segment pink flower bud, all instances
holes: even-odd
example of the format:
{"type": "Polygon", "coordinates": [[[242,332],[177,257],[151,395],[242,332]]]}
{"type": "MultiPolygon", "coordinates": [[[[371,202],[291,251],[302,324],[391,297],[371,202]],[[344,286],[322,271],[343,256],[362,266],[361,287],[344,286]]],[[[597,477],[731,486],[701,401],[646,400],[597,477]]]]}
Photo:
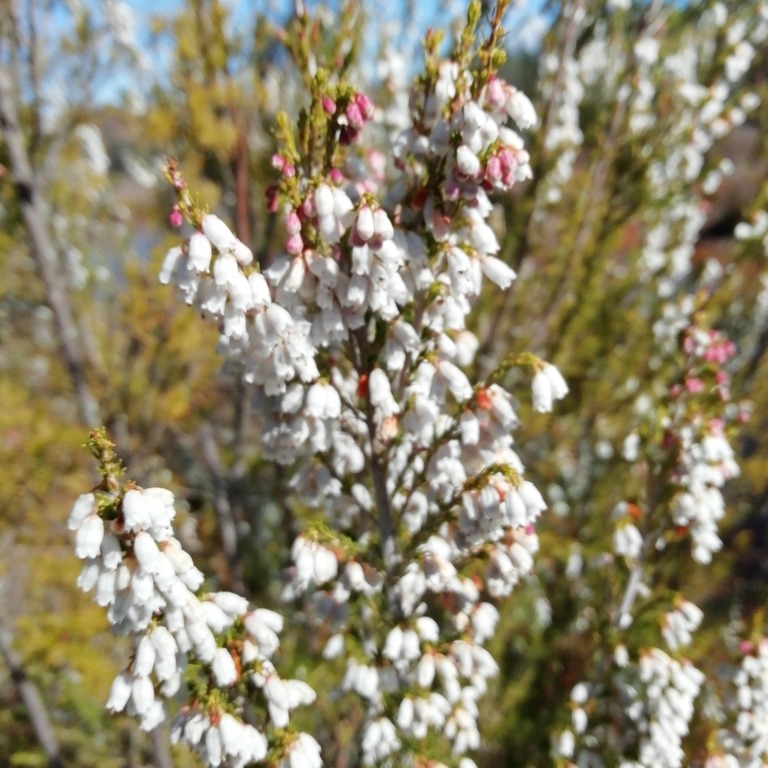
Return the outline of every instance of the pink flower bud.
{"type": "Polygon", "coordinates": [[[374,115],[374,105],[367,95],[363,93],[357,93],[355,97],[355,102],[359,109],[365,121],[368,121],[372,119],[374,115]]]}
{"type": "Polygon", "coordinates": [[[333,99],[328,96],[324,96],[322,100],[322,105],[323,109],[327,115],[332,116],[336,111],[337,107],[336,103],[333,99]]]}
{"type": "Polygon", "coordinates": [[[351,127],[357,129],[361,129],[365,124],[365,119],[358,104],[356,102],[352,102],[347,107],[345,113],[351,127]]]}
{"type": "Polygon", "coordinates": [[[286,230],[289,235],[293,235],[301,232],[301,221],[295,210],[291,210],[285,218],[285,224],[286,230]]]}
{"type": "Polygon", "coordinates": [[[496,184],[501,180],[502,174],[501,160],[496,156],[492,156],[487,163],[485,171],[485,179],[492,184],[496,184]]]}
{"type": "Polygon", "coordinates": [[[292,255],[296,255],[302,252],[304,245],[300,232],[289,236],[286,241],[286,251],[292,255]]]}
{"type": "Polygon", "coordinates": [[[313,196],[309,196],[304,199],[300,207],[300,212],[304,218],[311,218],[315,216],[316,210],[313,196]]]}
{"type": "Polygon", "coordinates": [[[493,77],[488,84],[486,90],[486,98],[488,105],[496,109],[505,105],[506,100],[506,96],[503,82],[498,77],[493,77]]]}
{"type": "Polygon", "coordinates": [[[178,228],[182,226],[183,222],[183,216],[181,212],[175,205],[169,213],[169,220],[170,226],[174,228],[178,228]]]}

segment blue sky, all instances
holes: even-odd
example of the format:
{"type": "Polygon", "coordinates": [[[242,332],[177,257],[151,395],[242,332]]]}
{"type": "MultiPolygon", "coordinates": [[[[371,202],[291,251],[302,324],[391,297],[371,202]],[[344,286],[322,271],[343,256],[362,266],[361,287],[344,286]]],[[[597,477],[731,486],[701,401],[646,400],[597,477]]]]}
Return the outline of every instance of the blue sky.
{"type": "MultiPolygon", "coordinates": [[[[53,38],[71,28],[72,18],[69,10],[81,5],[89,8],[102,23],[106,21],[110,6],[124,4],[134,16],[137,47],[146,58],[151,71],[143,85],[148,86],[153,78],[161,79],[170,62],[171,50],[150,44],[150,21],[154,16],[173,17],[184,5],[184,0],[67,0],[53,6],[54,12],[46,16],[47,34],[53,38]]],[[[411,56],[416,67],[421,62],[419,43],[428,27],[443,25],[465,12],[467,0],[413,0],[410,4],[412,15],[406,20],[405,15],[409,6],[408,0],[362,0],[376,26],[375,33],[380,37],[382,21],[401,22],[402,26],[396,40],[392,40],[393,47],[401,49],[406,56],[411,56]]],[[[512,5],[506,20],[508,32],[507,40],[510,47],[535,50],[548,23],[542,14],[543,0],[522,0],[512,5]]],[[[255,15],[266,15],[278,23],[290,15],[294,0],[222,0],[230,8],[234,29],[248,30],[255,15]]],[[[135,76],[124,70],[103,68],[96,89],[95,99],[109,102],[120,98],[121,94],[134,84],[135,76]]],[[[304,0],[310,11],[322,4],[333,9],[338,6],[337,0],[320,4],[315,0],[304,0]]]]}

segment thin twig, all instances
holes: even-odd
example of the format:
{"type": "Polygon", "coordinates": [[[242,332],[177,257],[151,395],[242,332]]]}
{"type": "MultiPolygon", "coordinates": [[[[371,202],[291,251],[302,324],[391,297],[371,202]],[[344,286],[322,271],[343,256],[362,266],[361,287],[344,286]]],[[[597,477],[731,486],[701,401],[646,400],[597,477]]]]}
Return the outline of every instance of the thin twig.
{"type": "Polygon", "coordinates": [[[30,250],[39,270],[44,285],[47,303],[53,314],[63,357],[75,390],[80,421],[86,426],[95,427],[101,423],[98,405],[87,382],[85,356],[68,293],[62,284],[54,248],[47,232],[34,177],[18,121],[12,84],[6,71],[0,68],[0,128],[7,148],[10,169],[30,243],[30,250]]]}
{"type": "Polygon", "coordinates": [[[213,504],[217,519],[223,552],[228,564],[232,590],[242,595],[246,594],[245,586],[242,577],[242,566],[239,555],[238,538],[237,528],[230,499],[226,472],[222,464],[213,430],[209,423],[204,423],[200,430],[203,458],[211,478],[213,486],[213,504]]]}
{"type": "Polygon", "coordinates": [[[48,758],[48,768],[64,768],[57,740],[44,702],[37,687],[29,678],[20,660],[11,647],[11,641],[8,633],[0,628],[0,654],[10,670],[12,680],[24,704],[28,714],[29,720],[38,742],[48,758]]]}

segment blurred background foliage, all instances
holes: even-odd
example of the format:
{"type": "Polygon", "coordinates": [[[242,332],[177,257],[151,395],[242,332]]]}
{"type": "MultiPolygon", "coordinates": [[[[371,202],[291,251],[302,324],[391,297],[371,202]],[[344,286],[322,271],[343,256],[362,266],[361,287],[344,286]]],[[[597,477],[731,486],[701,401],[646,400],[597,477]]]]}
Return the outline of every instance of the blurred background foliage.
{"type": "MultiPolygon", "coordinates": [[[[702,20],[711,3],[608,3],[576,0],[518,8],[510,22],[510,54],[502,74],[532,96],[542,122],[527,138],[536,178],[498,205],[496,220],[505,257],[520,276],[508,294],[488,291],[475,322],[482,345],[478,373],[485,373],[508,351],[530,350],[562,368],[572,392],[551,417],[532,414],[524,380],[509,380],[521,393],[520,451],[529,473],[549,499],[535,575],[506,602],[493,650],[502,670],[496,690],[486,698],[484,766],[550,765],[550,733],[567,724],[569,690],[614,649],[605,618],[618,601],[627,569],[612,554],[613,507],[642,493],[621,456],[622,441],[634,427],[637,393],[669,384],[672,371],[656,352],[651,328],[662,307],[657,284],[642,269],[643,238],[665,210],[683,198],[701,202],[708,214],[695,236],[690,282],[718,263],[717,290],[705,308],[707,322],[737,341],[732,397],[751,400],[753,414],[738,440],[741,477],[730,484],[724,551],[707,568],[692,563],[685,541],[671,542],[659,567],[665,579],[704,607],[709,621],[691,654],[705,656],[721,645],[722,627],[741,626],[765,601],[768,494],[768,378],[766,374],[765,247],[733,238],[736,223],[768,205],[765,108],[726,133],[707,157],[708,168],[728,158],[734,169],[714,195],[682,181],[659,194],[648,182],[649,167],[686,141],[675,85],[658,81],[651,127],[640,137],[627,130],[627,93],[641,78],[632,43],[652,22],[664,56],[704,38],[702,20]],[[546,141],[554,123],[564,61],[578,58],[596,38],[607,41],[615,56],[583,91],[577,115],[584,141],[571,147],[546,141]],[[573,151],[572,174],[552,193],[562,154],[573,151]],[[548,92],[544,61],[560,62],[548,92]],[[579,578],[566,577],[576,558],[582,564],[579,578]]],[[[356,74],[383,108],[394,101],[385,70],[371,62],[384,43],[410,45],[400,64],[406,76],[415,72],[418,7],[402,3],[383,26],[378,5],[342,4],[339,28],[330,10],[312,4],[317,21],[307,39],[296,41],[295,9],[204,0],[184,0],[161,12],[147,4],[0,0],[0,64],[9,74],[23,144],[33,167],[36,197],[55,251],[56,278],[70,299],[87,384],[137,483],[171,487],[181,501],[180,537],[215,585],[246,593],[257,603],[273,605],[300,511],[287,507],[283,473],[259,459],[248,390],[219,366],[215,333],[156,281],[159,263],[178,236],[166,222],[173,196],[159,179],[163,155],[177,157],[196,199],[225,218],[265,265],[280,245],[265,205],[277,110],[295,112],[303,91],[291,57],[310,49],[332,58],[361,47],[356,74]]],[[[31,245],[6,134],[0,141],[0,531],[0,628],[41,692],[60,745],[62,765],[116,767],[163,765],[162,748],[123,719],[110,719],[102,708],[124,649],[106,631],[104,612],[75,589],[77,570],[65,524],[71,501],[96,478],[83,446],[89,425],[82,420],[38,261],[31,245]]],[[[47,765],[7,665],[0,664],[0,766],[47,765]]],[[[321,692],[332,688],[332,670],[314,671],[311,656],[323,640],[286,634],[282,650],[321,692]]],[[[354,731],[355,707],[323,699],[305,718],[334,723],[322,741],[344,745],[354,731]]],[[[670,595],[648,596],[633,634],[638,647],[659,642],[658,616],[670,595]]],[[[737,86],[766,98],[767,45],[737,86]]],[[[724,60],[716,47],[702,83],[714,83],[724,60]]],[[[327,765],[347,766],[344,749],[328,750],[327,765]]],[[[748,4],[730,3],[733,20],[750,18],[748,4]]],[[[426,21],[451,19],[457,9],[445,8],[426,21]]],[[[193,765],[191,757],[174,751],[173,765],[193,765]]],[[[725,32],[713,43],[727,49],[725,32]]]]}

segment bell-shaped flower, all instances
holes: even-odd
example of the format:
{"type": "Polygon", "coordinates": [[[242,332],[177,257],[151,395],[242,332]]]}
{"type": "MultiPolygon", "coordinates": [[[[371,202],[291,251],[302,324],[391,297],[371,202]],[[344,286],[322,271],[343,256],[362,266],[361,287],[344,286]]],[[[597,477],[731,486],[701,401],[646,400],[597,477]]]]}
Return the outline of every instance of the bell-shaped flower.
{"type": "Polygon", "coordinates": [[[75,531],[79,529],[85,519],[95,511],[95,497],[93,493],[87,493],[78,497],[73,506],[68,521],[68,527],[70,531],[75,531]]]}
{"type": "Polygon", "coordinates": [[[234,235],[227,225],[218,217],[210,214],[209,214],[204,215],[201,223],[203,232],[217,250],[221,252],[228,250],[236,239],[234,235]]]}
{"type": "Polygon", "coordinates": [[[101,518],[95,514],[91,514],[84,519],[77,530],[75,545],[75,552],[77,557],[81,559],[98,557],[101,550],[101,546],[104,535],[104,524],[101,518]]]}
{"type": "Polygon", "coordinates": [[[165,556],[160,551],[156,543],[149,533],[145,531],[139,531],[134,538],[133,545],[134,554],[138,563],[144,571],[153,575],[160,572],[162,567],[161,562],[165,556]]]}
{"type": "Polygon", "coordinates": [[[153,684],[149,677],[134,677],[131,687],[130,701],[136,714],[141,715],[147,713],[155,700],[153,684]]]}
{"type": "Polygon", "coordinates": [[[126,672],[121,672],[115,679],[112,684],[106,707],[112,713],[122,712],[130,698],[133,680],[133,676],[126,672]]]}
{"type": "Polygon", "coordinates": [[[223,687],[228,687],[234,684],[238,678],[237,668],[231,655],[226,648],[217,648],[214,653],[213,659],[211,663],[211,668],[217,684],[223,687]]]}
{"type": "Polygon", "coordinates": [[[196,232],[190,238],[188,248],[188,261],[190,268],[200,273],[207,272],[209,268],[212,255],[211,243],[204,233],[196,232]]]}
{"type": "Polygon", "coordinates": [[[149,677],[154,667],[156,658],[156,650],[151,640],[151,635],[144,635],[140,640],[137,647],[132,667],[133,674],[140,677],[149,677]]]}
{"type": "Polygon", "coordinates": [[[364,205],[359,209],[355,225],[355,231],[360,241],[365,242],[369,241],[373,236],[375,232],[373,213],[370,207],[364,205]]]}
{"type": "Polygon", "coordinates": [[[285,754],[277,765],[277,768],[321,768],[322,764],[321,750],[320,746],[313,737],[305,733],[300,733],[289,745],[285,754]]]}

